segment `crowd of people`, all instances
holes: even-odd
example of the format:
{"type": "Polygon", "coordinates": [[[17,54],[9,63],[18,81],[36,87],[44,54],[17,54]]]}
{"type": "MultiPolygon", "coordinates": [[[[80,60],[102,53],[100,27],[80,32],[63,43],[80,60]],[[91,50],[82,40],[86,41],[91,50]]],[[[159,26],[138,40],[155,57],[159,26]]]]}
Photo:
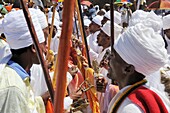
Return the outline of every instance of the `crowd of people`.
{"type": "MultiPolygon", "coordinates": [[[[73,19],[72,17],[73,27],[70,48],[70,52],[68,62],[68,70],[65,75],[56,75],[55,71],[58,53],[62,29],[62,25],[64,5],[62,2],[48,8],[43,8],[42,5],[37,6],[38,3],[28,3],[29,11],[38,39],[40,50],[43,54],[54,89],[57,87],[55,82],[56,76],[66,76],[67,79],[65,92],[64,105],[63,112],[67,113],[71,113],[75,112],[80,113],[170,113],[170,60],[169,56],[170,52],[170,14],[158,15],[151,11],[137,10],[132,12],[127,2],[122,3],[121,7],[114,9],[114,36],[111,34],[111,11],[110,4],[105,4],[102,8],[97,5],[81,5],[81,12],[75,9],[73,19]],[[82,14],[84,26],[81,28],[82,22],[80,21],[79,14],[82,14]],[[113,36],[114,38],[114,43],[112,48],[111,43],[113,36]],[[81,29],[84,29],[85,34],[84,36],[81,29]],[[87,41],[87,45],[85,45],[85,40],[87,41]],[[88,54],[90,60],[87,59],[88,54]]],[[[50,96],[46,83],[42,67],[38,58],[36,49],[33,41],[22,9],[12,8],[9,12],[0,14],[0,101],[0,113],[53,113],[55,107],[52,102],[50,96]]]]}

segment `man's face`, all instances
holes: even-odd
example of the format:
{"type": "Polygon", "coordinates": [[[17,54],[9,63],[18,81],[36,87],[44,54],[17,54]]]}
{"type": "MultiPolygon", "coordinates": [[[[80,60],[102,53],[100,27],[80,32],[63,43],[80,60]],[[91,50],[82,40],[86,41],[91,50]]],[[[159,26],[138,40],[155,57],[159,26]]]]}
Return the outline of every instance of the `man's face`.
{"type": "Polygon", "coordinates": [[[88,36],[90,34],[89,27],[86,26],[84,27],[86,36],[88,36]]]}
{"type": "Polygon", "coordinates": [[[97,40],[98,46],[102,46],[106,44],[107,42],[107,40],[108,36],[101,30],[97,37],[97,40]]]}
{"type": "Polygon", "coordinates": [[[104,16],[102,22],[101,20],[102,26],[109,20],[109,19],[105,17],[104,16]]]}
{"type": "Polygon", "coordinates": [[[169,40],[170,40],[170,29],[168,29],[164,31],[169,40]]]}
{"type": "Polygon", "coordinates": [[[109,58],[109,70],[108,77],[113,80],[117,81],[121,81],[120,80],[124,79],[124,72],[123,74],[125,65],[126,64],[123,59],[119,56],[115,50],[113,51],[115,52],[112,52],[109,58]]]}
{"type": "Polygon", "coordinates": [[[94,33],[101,28],[100,27],[100,26],[93,22],[91,22],[90,26],[89,24],[89,29],[90,33],[94,33]]]}

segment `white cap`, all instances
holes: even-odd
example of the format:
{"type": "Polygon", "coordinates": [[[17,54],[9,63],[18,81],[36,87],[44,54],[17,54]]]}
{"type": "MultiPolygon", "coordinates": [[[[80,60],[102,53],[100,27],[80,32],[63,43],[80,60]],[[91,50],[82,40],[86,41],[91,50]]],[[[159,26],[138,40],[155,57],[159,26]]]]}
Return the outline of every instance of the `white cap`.
{"type": "Polygon", "coordinates": [[[93,22],[100,26],[102,26],[101,22],[103,18],[104,17],[98,15],[96,16],[92,19],[93,22]]]}
{"type": "MultiPolygon", "coordinates": [[[[114,21],[115,23],[120,24],[121,22],[121,15],[118,11],[114,11],[114,21]]],[[[110,12],[111,11],[109,11],[105,13],[104,17],[108,18],[110,20],[111,19],[110,12]]]]}
{"type": "Polygon", "coordinates": [[[89,26],[91,22],[89,19],[84,19],[84,26],[90,27],[89,26]]]}
{"type": "Polygon", "coordinates": [[[33,10],[37,13],[34,14],[36,14],[42,29],[43,29],[47,27],[48,27],[47,19],[44,13],[39,9],[35,9],[33,10]]]}
{"type": "MultiPolygon", "coordinates": [[[[27,47],[33,44],[33,41],[25,19],[23,12],[23,10],[17,10],[19,11],[14,11],[7,14],[4,18],[3,23],[2,21],[3,31],[6,37],[6,39],[8,43],[12,49],[18,49],[22,48],[27,47]]],[[[39,43],[41,43],[45,41],[44,34],[38,21],[36,14],[30,10],[30,13],[33,24],[34,27],[39,41],[39,43]]]]}
{"type": "Polygon", "coordinates": [[[112,22],[108,21],[102,26],[104,27],[101,27],[101,29],[104,33],[110,37],[111,35],[111,23],[112,22]]]}
{"type": "MultiPolygon", "coordinates": [[[[60,23],[59,15],[57,11],[55,11],[54,21],[54,25],[57,27],[59,27],[59,23],[60,25],[59,21],[60,23]]],[[[48,15],[48,23],[51,24],[52,22],[52,18],[53,12],[49,12],[48,15]]]]}
{"type": "MultiPolygon", "coordinates": [[[[101,29],[102,31],[110,37],[111,35],[111,22],[109,21],[107,21],[103,26],[101,29]]],[[[123,28],[117,24],[115,22],[114,25],[114,35],[115,39],[117,39],[123,28]]]]}
{"type": "Polygon", "coordinates": [[[170,29],[170,14],[169,14],[163,17],[163,28],[164,30],[169,29],[170,29]]]}

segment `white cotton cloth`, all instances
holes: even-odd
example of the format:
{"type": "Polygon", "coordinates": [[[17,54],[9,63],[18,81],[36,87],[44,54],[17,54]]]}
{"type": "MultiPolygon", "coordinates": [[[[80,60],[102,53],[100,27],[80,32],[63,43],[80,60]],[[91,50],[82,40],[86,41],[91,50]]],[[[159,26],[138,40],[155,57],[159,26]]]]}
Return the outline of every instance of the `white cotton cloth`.
{"type": "Polygon", "coordinates": [[[164,30],[169,29],[170,29],[170,14],[168,15],[167,15],[163,17],[163,28],[164,30]]]}
{"type": "Polygon", "coordinates": [[[3,32],[3,28],[2,23],[3,19],[4,18],[0,19],[0,36],[3,32]]]}
{"type": "Polygon", "coordinates": [[[42,29],[46,28],[47,26],[48,28],[48,24],[47,19],[44,13],[39,9],[34,9],[35,11],[35,15],[36,13],[37,17],[42,29]]]}
{"type": "MultiPolygon", "coordinates": [[[[19,10],[17,11],[11,12],[6,15],[2,23],[3,29],[3,31],[6,37],[6,39],[12,50],[13,49],[18,49],[22,48],[27,47],[33,44],[32,38],[25,19],[23,12],[23,10],[19,10]]],[[[33,24],[34,27],[39,41],[39,43],[41,43],[45,41],[44,34],[38,21],[36,14],[30,10],[30,12],[33,24]]]]}
{"type": "Polygon", "coordinates": [[[57,34],[53,37],[55,38],[52,38],[50,48],[54,53],[55,55],[58,54],[59,42],[60,41],[57,34]]]}
{"type": "Polygon", "coordinates": [[[133,13],[131,18],[129,22],[129,26],[133,26],[139,23],[141,23],[146,26],[149,27],[153,28],[155,32],[160,32],[160,29],[161,31],[163,25],[161,17],[157,16],[153,11],[149,12],[147,12],[140,10],[138,10],[133,13]]]}
{"type": "Polygon", "coordinates": [[[103,48],[104,47],[98,46],[97,40],[97,36],[100,32],[101,31],[96,31],[96,32],[91,34],[87,37],[87,41],[88,45],[94,52],[98,54],[99,53],[100,53],[103,48]]]}
{"type": "MultiPolygon", "coordinates": [[[[114,22],[117,24],[121,24],[121,15],[118,11],[114,11],[114,22]]],[[[111,19],[110,12],[111,11],[109,11],[105,13],[104,17],[108,18],[110,20],[111,19]]]]}
{"type": "MultiPolygon", "coordinates": [[[[104,27],[101,27],[101,30],[110,37],[111,35],[111,23],[112,22],[108,21],[102,26],[104,27]]],[[[115,23],[114,24],[114,36],[116,40],[121,33],[121,31],[124,29],[122,27],[115,23]]]]}
{"type": "MultiPolygon", "coordinates": [[[[57,27],[59,27],[60,23],[60,20],[59,15],[57,11],[55,11],[54,21],[54,25],[57,27]]],[[[52,18],[53,12],[49,12],[48,15],[48,23],[51,24],[52,24],[52,18]]]]}
{"type": "Polygon", "coordinates": [[[147,27],[140,23],[136,25],[128,28],[115,42],[114,47],[117,52],[126,63],[131,64],[135,67],[135,70],[144,75],[147,76],[154,72],[158,70],[168,62],[168,56],[167,51],[165,48],[165,44],[161,35],[155,32],[154,31],[152,28],[147,27]]]}
{"type": "Polygon", "coordinates": [[[0,39],[0,75],[2,71],[7,63],[11,58],[12,56],[9,45],[4,41],[5,40],[0,39]]]}
{"type": "Polygon", "coordinates": [[[98,15],[96,16],[92,19],[92,22],[96,23],[97,25],[102,26],[101,22],[103,18],[104,17],[98,15]]]}
{"type": "Polygon", "coordinates": [[[89,26],[91,22],[88,18],[84,18],[84,26],[89,27],[89,26]]]}

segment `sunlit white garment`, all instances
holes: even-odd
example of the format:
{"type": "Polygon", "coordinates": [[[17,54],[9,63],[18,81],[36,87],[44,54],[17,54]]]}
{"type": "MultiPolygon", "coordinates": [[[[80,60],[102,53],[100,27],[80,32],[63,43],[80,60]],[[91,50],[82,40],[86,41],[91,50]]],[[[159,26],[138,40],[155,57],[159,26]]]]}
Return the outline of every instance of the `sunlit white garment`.
{"type": "Polygon", "coordinates": [[[54,53],[54,54],[58,54],[59,43],[59,39],[57,35],[57,33],[54,37],[53,39],[52,37],[50,48],[54,53]]]}
{"type": "Polygon", "coordinates": [[[36,97],[32,96],[32,92],[28,89],[30,89],[30,85],[28,84],[23,82],[23,81],[20,76],[16,73],[17,72],[6,65],[2,72],[2,73],[0,76],[0,101],[0,111],[3,113],[45,113],[45,109],[44,104],[42,98],[38,96],[36,97]],[[27,86],[25,85],[27,84],[27,86]]]}
{"type": "MultiPolygon", "coordinates": [[[[127,97],[126,97],[124,101],[122,103],[118,109],[119,110],[115,113],[144,113],[144,111],[134,103],[127,97]]],[[[164,104],[168,111],[169,112],[170,112],[170,108],[169,105],[170,107],[170,102],[166,96],[156,89],[155,88],[144,85],[143,86],[147,88],[148,88],[157,94],[162,100],[164,104]]],[[[112,108],[111,110],[111,108],[113,104],[126,89],[130,87],[131,86],[127,86],[125,87],[119,91],[116,95],[112,100],[109,105],[109,108],[107,113],[111,113],[112,108]]]]}
{"type": "Polygon", "coordinates": [[[103,47],[99,47],[97,41],[97,35],[101,32],[99,31],[94,32],[96,33],[91,34],[87,37],[87,41],[88,45],[94,52],[99,53],[100,53],[102,49],[101,48],[103,47]]]}
{"type": "Polygon", "coordinates": [[[48,89],[45,81],[44,74],[42,68],[43,67],[39,64],[40,65],[36,64],[33,64],[31,68],[31,79],[30,83],[32,87],[33,91],[35,95],[36,96],[38,96],[43,95],[47,90],[48,92],[48,89]]]}

